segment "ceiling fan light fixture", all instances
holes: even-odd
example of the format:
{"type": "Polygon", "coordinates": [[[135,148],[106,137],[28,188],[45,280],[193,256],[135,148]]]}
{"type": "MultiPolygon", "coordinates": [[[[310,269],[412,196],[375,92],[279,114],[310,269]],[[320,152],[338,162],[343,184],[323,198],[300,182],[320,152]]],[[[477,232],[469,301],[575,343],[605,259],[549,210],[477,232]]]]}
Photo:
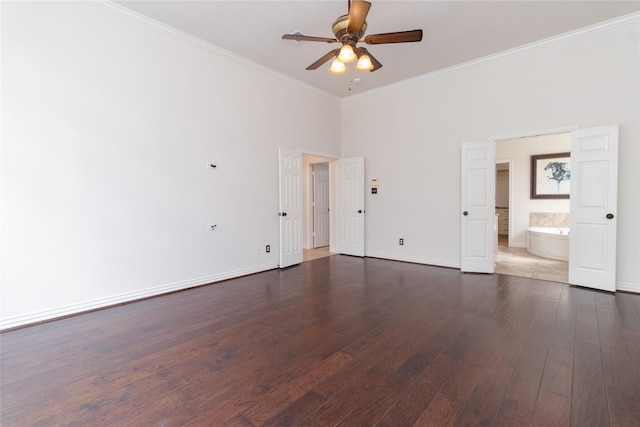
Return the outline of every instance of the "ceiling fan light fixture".
{"type": "Polygon", "coordinates": [[[347,69],[344,63],[342,62],[337,58],[333,60],[333,61],[330,68],[329,67],[329,72],[332,74],[341,74],[346,73],[347,69]]]}
{"type": "Polygon", "coordinates": [[[343,63],[349,63],[355,61],[357,58],[352,46],[349,44],[344,44],[342,47],[338,56],[338,59],[343,63]]]}
{"type": "Polygon", "coordinates": [[[374,67],[369,56],[370,55],[364,54],[358,58],[358,61],[355,68],[360,71],[371,71],[374,67]]]}

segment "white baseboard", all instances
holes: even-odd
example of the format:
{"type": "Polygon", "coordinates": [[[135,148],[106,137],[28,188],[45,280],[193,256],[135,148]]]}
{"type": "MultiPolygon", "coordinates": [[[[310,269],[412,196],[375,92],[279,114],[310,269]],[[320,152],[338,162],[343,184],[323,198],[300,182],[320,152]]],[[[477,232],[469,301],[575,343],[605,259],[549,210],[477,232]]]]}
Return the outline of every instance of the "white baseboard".
{"type": "Polygon", "coordinates": [[[619,291],[623,291],[636,293],[640,293],[640,284],[636,283],[626,282],[618,282],[620,281],[616,282],[616,290],[619,291]]]}
{"type": "Polygon", "coordinates": [[[151,297],[221,281],[274,269],[279,267],[277,263],[265,264],[249,268],[232,271],[210,276],[172,283],[136,291],[69,305],[13,317],[0,319],[0,330],[8,329],[31,324],[98,309],[151,297]]]}
{"type": "Polygon", "coordinates": [[[445,267],[454,268],[460,268],[460,264],[459,260],[455,261],[448,260],[425,258],[421,257],[409,256],[383,252],[373,251],[367,251],[366,255],[367,257],[380,258],[399,261],[423,264],[445,267]]]}
{"type": "MultiPolygon", "coordinates": [[[[278,263],[273,263],[232,271],[210,276],[168,284],[142,290],[60,307],[4,319],[0,319],[0,330],[3,330],[50,320],[61,317],[67,316],[129,302],[177,291],[261,272],[278,268],[278,263]]],[[[370,257],[453,268],[460,268],[460,262],[456,261],[409,256],[375,251],[369,251],[365,256],[370,257]]],[[[616,289],[622,291],[640,293],[640,284],[628,282],[617,282],[616,289]]]]}

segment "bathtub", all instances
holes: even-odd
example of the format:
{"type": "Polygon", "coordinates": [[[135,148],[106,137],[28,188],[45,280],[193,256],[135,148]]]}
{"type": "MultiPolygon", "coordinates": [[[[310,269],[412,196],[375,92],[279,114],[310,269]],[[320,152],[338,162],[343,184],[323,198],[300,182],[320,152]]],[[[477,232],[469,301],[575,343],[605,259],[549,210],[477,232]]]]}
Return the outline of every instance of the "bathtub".
{"type": "Polygon", "coordinates": [[[556,227],[529,227],[527,231],[527,251],[535,255],[542,257],[565,261],[569,261],[569,229],[556,227]]]}

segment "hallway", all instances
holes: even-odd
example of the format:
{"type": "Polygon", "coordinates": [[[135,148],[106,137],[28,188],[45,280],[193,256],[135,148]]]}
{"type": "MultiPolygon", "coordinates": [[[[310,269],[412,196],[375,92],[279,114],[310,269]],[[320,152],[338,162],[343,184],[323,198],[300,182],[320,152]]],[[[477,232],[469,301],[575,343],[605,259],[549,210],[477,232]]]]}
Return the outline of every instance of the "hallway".
{"type": "Polygon", "coordinates": [[[310,249],[303,249],[303,262],[305,262],[333,255],[335,255],[335,253],[329,251],[329,246],[322,247],[310,249]]]}

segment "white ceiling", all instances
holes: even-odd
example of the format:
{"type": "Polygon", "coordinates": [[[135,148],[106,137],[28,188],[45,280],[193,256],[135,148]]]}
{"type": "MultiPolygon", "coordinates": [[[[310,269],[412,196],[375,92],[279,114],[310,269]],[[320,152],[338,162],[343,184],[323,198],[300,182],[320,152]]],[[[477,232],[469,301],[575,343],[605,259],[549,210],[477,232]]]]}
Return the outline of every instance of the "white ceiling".
{"type": "Polygon", "coordinates": [[[434,1],[371,0],[372,6],[367,18],[368,29],[366,34],[373,34],[418,29],[424,29],[423,42],[413,43],[365,46],[384,66],[375,72],[359,72],[352,68],[345,74],[336,76],[328,73],[329,62],[314,71],[306,71],[306,67],[339,45],[314,42],[301,42],[281,40],[283,34],[298,31],[310,36],[333,37],[331,26],[336,18],[347,13],[347,0],[293,1],[181,1],[135,1],[123,0],[116,3],[220,47],[242,57],[324,91],[340,97],[347,96],[453,66],[638,11],[640,7],[639,0],[613,1],[548,0],[544,1],[460,1],[456,0],[434,1]],[[356,77],[363,79],[358,83],[351,82],[356,77]]]}

